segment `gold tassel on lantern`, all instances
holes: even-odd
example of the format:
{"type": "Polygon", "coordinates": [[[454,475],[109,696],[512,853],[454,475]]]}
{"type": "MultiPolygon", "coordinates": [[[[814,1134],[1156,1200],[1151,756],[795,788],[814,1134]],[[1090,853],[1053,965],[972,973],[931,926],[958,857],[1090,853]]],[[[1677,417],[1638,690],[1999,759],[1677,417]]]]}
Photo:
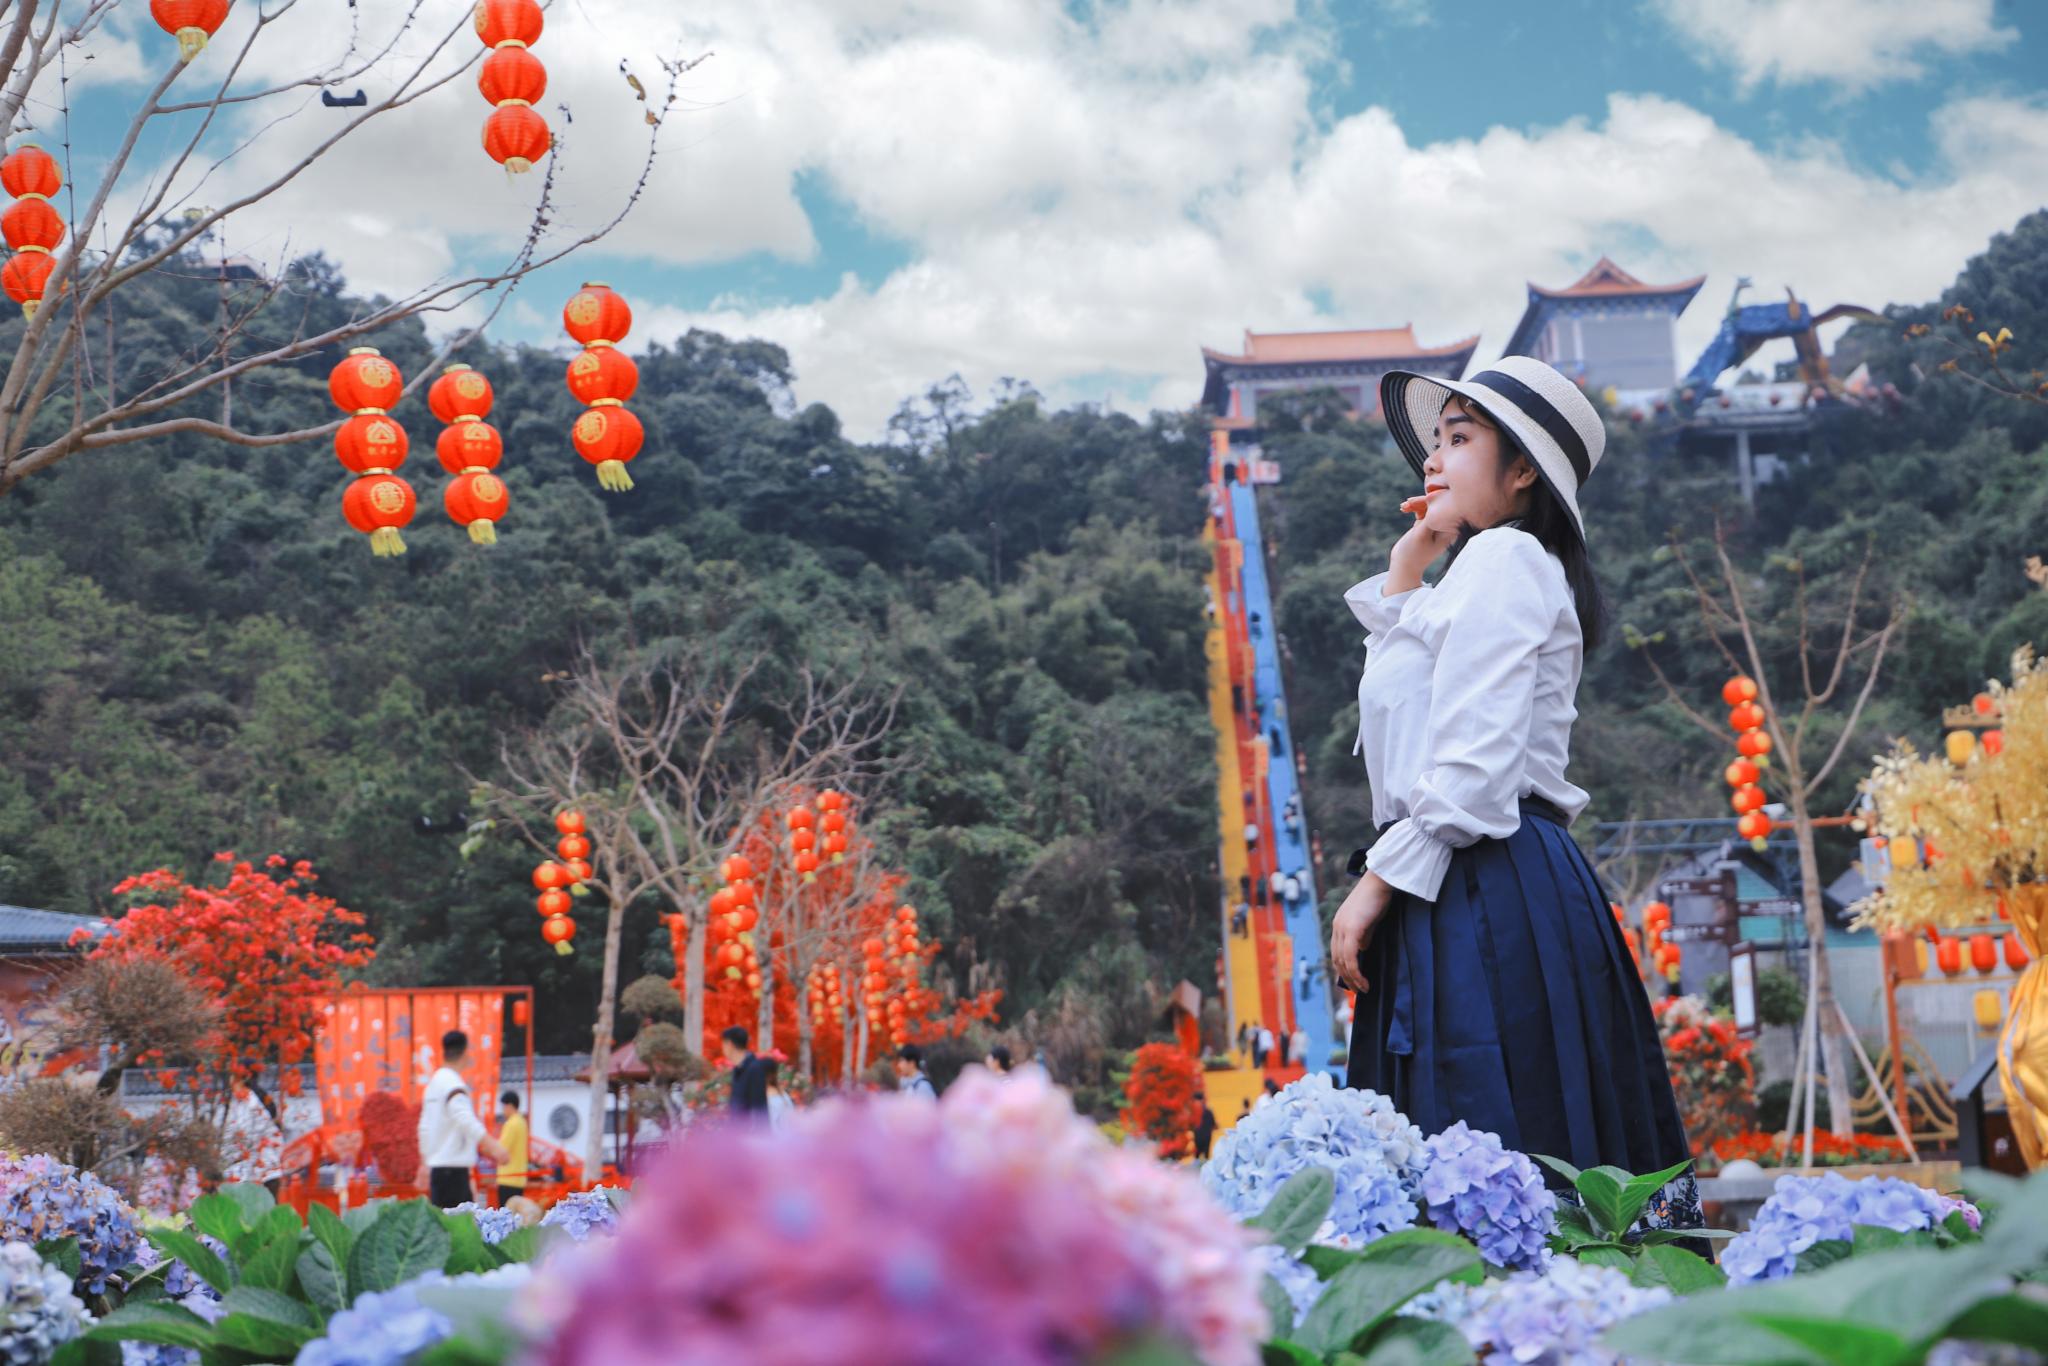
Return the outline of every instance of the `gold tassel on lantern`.
{"type": "Polygon", "coordinates": [[[469,524],[468,533],[472,542],[480,546],[496,545],[497,539],[493,523],[487,520],[480,519],[469,524]]]}
{"type": "Polygon", "coordinates": [[[369,535],[370,544],[374,556],[387,557],[406,554],[406,547],[397,527],[379,527],[369,535]]]}
{"type": "Polygon", "coordinates": [[[615,492],[631,491],[634,486],[624,463],[612,459],[598,464],[596,471],[597,480],[602,488],[615,492]]]}

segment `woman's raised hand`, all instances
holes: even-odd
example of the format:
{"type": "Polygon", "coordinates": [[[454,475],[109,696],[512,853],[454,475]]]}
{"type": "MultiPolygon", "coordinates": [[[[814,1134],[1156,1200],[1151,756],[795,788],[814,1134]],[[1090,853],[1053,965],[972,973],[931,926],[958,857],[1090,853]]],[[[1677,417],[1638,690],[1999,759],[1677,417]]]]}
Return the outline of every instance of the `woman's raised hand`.
{"type": "Polygon", "coordinates": [[[1416,519],[1394,546],[1389,557],[1389,577],[1383,592],[1389,595],[1419,587],[1425,570],[1455,542],[1456,530],[1440,530],[1432,527],[1428,518],[1429,503],[1424,496],[1418,495],[1402,501],[1401,510],[1416,519]]]}

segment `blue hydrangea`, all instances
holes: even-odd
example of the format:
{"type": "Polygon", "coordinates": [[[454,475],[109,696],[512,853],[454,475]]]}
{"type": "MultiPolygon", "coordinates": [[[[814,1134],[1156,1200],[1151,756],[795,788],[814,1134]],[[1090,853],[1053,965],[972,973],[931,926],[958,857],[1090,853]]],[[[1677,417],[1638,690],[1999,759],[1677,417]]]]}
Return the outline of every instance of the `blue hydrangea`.
{"type": "Polygon", "coordinates": [[[1513,1362],[1520,1366],[1613,1366],[1624,1359],[1600,1346],[1600,1337],[1617,1322],[1671,1301],[1669,1289],[1635,1287],[1625,1272],[1561,1257],[1552,1259],[1543,1272],[1520,1271],[1473,1286],[1446,1282],[1402,1307],[1401,1313],[1433,1319],[1456,1327],[1483,1361],[1513,1362]]]}
{"type": "Polygon", "coordinates": [[[1203,1184],[1219,1202],[1243,1219],[1258,1214],[1284,1182],[1307,1167],[1324,1167],[1336,1177],[1335,1203],[1315,1242],[1355,1247],[1416,1223],[1417,1190],[1427,1156],[1423,1134],[1383,1096],[1368,1090],[1337,1088],[1328,1075],[1314,1072],[1259,1103],[1218,1140],[1215,1154],[1202,1170],[1203,1184]]]}
{"type": "Polygon", "coordinates": [[[520,1216],[514,1211],[482,1206],[469,1201],[448,1210],[452,1214],[469,1214],[478,1227],[483,1242],[487,1245],[497,1245],[521,1226],[520,1216]]]}
{"type": "Polygon", "coordinates": [[[456,1287],[500,1287],[525,1285],[532,1274],[529,1264],[515,1263],[487,1272],[450,1278],[433,1271],[386,1291],[361,1294],[351,1306],[328,1319],[325,1336],[305,1344],[295,1359],[299,1366],[399,1366],[454,1334],[454,1325],[445,1315],[420,1303],[417,1292],[422,1287],[437,1285],[456,1287]]]}
{"type": "Polygon", "coordinates": [[[1927,1354],[1925,1366],[2044,1366],[2048,1357],[2022,1346],[1950,1339],[1937,1343],[1927,1354]]]}
{"type": "MultiPolygon", "coordinates": [[[[164,1297],[210,1322],[215,1322],[224,1315],[220,1295],[197,1276],[182,1261],[171,1260],[163,1278],[164,1297]]],[[[198,1366],[199,1354],[191,1349],[164,1344],[124,1341],[119,1345],[124,1366],[198,1366]]],[[[145,1244],[136,1263],[145,1271],[152,1270],[164,1260],[163,1255],[154,1245],[145,1244]]],[[[200,1241],[218,1256],[227,1259],[228,1253],[224,1244],[210,1236],[201,1234],[200,1241]]]]}
{"type": "Polygon", "coordinates": [[[1307,1264],[1274,1245],[1266,1244],[1254,1249],[1255,1258],[1263,1270],[1274,1277],[1287,1293],[1293,1305],[1297,1325],[1321,1296],[1325,1285],[1307,1264]]]}
{"type": "Polygon", "coordinates": [[[79,1335],[88,1325],[84,1305],[73,1292],[70,1280],[62,1271],[44,1263],[30,1244],[10,1240],[0,1247],[0,1360],[12,1366],[38,1366],[49,1361],[56,1348],[79,1335]]]}
{"type": "Polygon", "coordinates": [[[1489,1263],[1509,1269],[1534,1269],[1542,1264],[1548,1239],[1556,1226],[1556,1201],[1533,1164],[1524,1154],[1506,1150],[1496,1134],[1472,1130],[1462,1120],[1427,1141],[1429,1160],[1421,1178],[1420,1191],[1429,1220],[1439,1228],[1471,1237],[1489,1263]]]}
{"type": "Polygon", "coordinates": [[[1955,1207],[1934,1191],[1896,1178],[1878,1177],[1851,1180],[1831,1171],[1811,1177],[1782,1176],[1744,1233],[1729,1242],[1720,1259],[1732,1285],[1780,1279],[1794,1273],[1799,1255],[1821,1240],[1852,1240],[1855,1225],[1875,1226],[1903,1233],[1935,1228],[1955,1207]]]}
{"type": "Polygon", "coordinates": [[[591,1190],[566,1196],[551,1207],[541,1221],[544,1227],[561,1229],[576,1242],[583,1242],[595,1233],[608,1234],[615,1230],[618,1222],[618,1210],[611,1198],[608,1188],[599,1187],[591,1190]]]}
{"type": "Polygon", "coordinates": [[[89,1173],[82,1173],[44,1153],[22,1158],[0,1158],[0,1238],[35,1245],[48,1240],[76,1237],[82,1269],[76,1284],[80,1293],[103,1295],[112,1276],[138,1259],[144,1245],[136,1214],[113,1191],[89,1173]]]}

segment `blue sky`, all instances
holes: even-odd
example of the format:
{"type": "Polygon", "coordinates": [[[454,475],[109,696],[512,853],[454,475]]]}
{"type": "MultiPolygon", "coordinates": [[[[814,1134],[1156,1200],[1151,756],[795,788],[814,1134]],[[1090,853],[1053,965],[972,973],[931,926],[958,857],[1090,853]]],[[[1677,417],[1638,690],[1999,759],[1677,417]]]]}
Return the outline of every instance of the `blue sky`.
{"type": "MultiPolygon", "coordinates": [[[[584,277],[608,278],[637,303],[640,343],[699,326],[775,339],[792,352],[800,399],[831,402],[856,435],[875,436],[898,401],[955,371],[983,392],[1003,375],[1029,378],[1056,401],[1105,400],[1136,410],[1193,401],[1199,345],[1233,345],[1241,330],[1413,324],[1428,343],[1479,332],[1484,362],[1512,328],[1526,280],[1563,285],[1604,252],[1647,280],[1709,274],[1680,344],[1702,341],[1734,275],[1772,292],[1791,284],[1817,305],[1930,297],[1992,233],[2041,203],[2048,183],[2047,15],[1992,0],[1085,0],[558,0],[537,53],[575,120],[562,150],[562,226],[588,226],[616,206],[645,129],[616,69],[623,58],[654,85],[654,52],[715,53],[687,79],[648,197],[604,248],[534,279],[493,329],[502,336],[559,344],[554,305],[584,277]]],[[[365,286],[393,292],[497,257],[531,210],[536,177],[512,183],[476,149],[483,106],[466,79],[376,126],[228,228],[231,248],[268,258],[321,246],[365,286]]],[[[144,19],[101,35],[72,103],[81,180],[121,125],[120,111],[169,45],[144,19]]],[[[277,126],[195,195],[213,203],[272,174],[342,116],[316,108],[277,126]]],[[[275,80],[339,37],[327,7],[260,49],[250,74],[275,80]]],[[[217,76],[234,33],[226,30],[186,78],[217,76]]],[[[461,24],[464,0],[426,0],[428,22],[461,24]]]]}

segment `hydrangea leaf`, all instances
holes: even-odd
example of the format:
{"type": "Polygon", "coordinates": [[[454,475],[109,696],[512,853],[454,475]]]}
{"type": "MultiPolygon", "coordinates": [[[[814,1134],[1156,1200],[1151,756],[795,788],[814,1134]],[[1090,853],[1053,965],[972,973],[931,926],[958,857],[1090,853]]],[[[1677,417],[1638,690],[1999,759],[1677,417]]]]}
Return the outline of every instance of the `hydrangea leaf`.
{"type": "Polygon", "coordinates": [[[1891,1331],[1833,1317],[1808,1317],[1790,1314],[1751,1314],[1752,1321],[1802,1347],[1820,1359],[1838,1366],[1891,1366],[1906,1359],[1909,1353],[1909,1344],[1891,1331]]]}
{"type": "Polygon", "coordinates": [[[1262,1366],[1323,1366],[1323,1357],[1294,1342],[1282,1339],[1269,1340],[1262,1347],[1262,1366]]]}
{"type": "Polygon", "coordinates": [[[1557,1172],[1576,1188],[1581,1172],[1579,1168],[1560,1159],[1548,1155],[1531,1153],[1530,1157],[1557,1172]]]}
{"type": "Polygon", "coordinates": [[[102,1341],[135,1341],[195,1349],[211,1347],[215,1340],[212,1326],[191,1311],[175,1305],[152,1304],[124,1305],[100,1319],[86,1336],[102,1341]]]}
{"type": "Polygon", "coordinates": [[[1726,1274],[1708,1261],[1685,1249],[1663,1244],[1643,1245],[1632,1271],[1632,1278],[1638,1286],[1666,1286],[1675,1294],[1685,1296],[1726,1286],[1726,1274]]]}
{"type": "Polygon", "coordinates": [[[1310,1245],[1302,1250],[1300,1257],[1315,1273],[1320,1280],[1328,1281],[1346,1266],[1360,1260],[1360,1252],[1322,1245],[1310,1245]]]}
{"type": "Polygon", "coordinates": [[[1587,1209],[1600,1228],[1610,1236],[1618,1236],[1626,1231],[1632,1220],[1622,1218],[1622,1194],[1626,1183],[1633,1178],[1631,1174],[1616,1168],[1604,1166],[1582,1171],[1574,1184],[1587,1209]]]}
{"type": "MultiPolygon", "coordinates": [[[[314,1203],[308,1209],[308,1230],[316,1241],[328,1250],[337,1269],[345,1272],[349,1253],[354,1241],[354,1235],[338,1215],[321,1204],[314,1203]]],[[[344,1292],[344,1301],[350,1298],[344,1292]]]]}
{"type": "Polygon", "coordinates": [[[538,1227],[525,1227],[514,1232],[496,1244],[494,1250],[505,1262],[526,1262],[536,1260],[544,1248],[547,1236],[546,1231],[538,1227]]]}
{"type": "Polygon", "coordinates": [[[221,1191],[204,1196],[194,1202],[188,1211],[188,1219],[194,1229],[231,1247],[240,1239],[245,1227],[241,1205],[233,1198],[221,1191]]]}
{"type": "Polygon", "coordinates": [[[1665,1229],[1650,1229],[1642,1234],[1639,1241],[1645,1245],[1656,1245],[1673,1243],[1693,1239],[1712,1240],[1733,1238],[1739,1236],[1735,1231],[1716,1229],[1665,1229]]]}
{"type": "Polygon", "coordinates": [[[1622,1188],[1617,1216],[1620,1221],[1617,1232],[1625,1230],[1633,1225],[1640,1216],[1644,1206],[1670,1182],[1693,1165],[1689,1158],[1659,1172],[1634,1176],[1626,1180],[1622,1188]]]}
{"type": "Polygon", "coordinates": [[[1295,1340],[1325,1354],[1352,1347],[1413,1297],[1468,1268],[1476,1254],[1469,1246],[1462,1252],[1446,1247],[1413,1245],[1407,1258],[1359,1262],[1341,1270],[1296,1330],[1295,1340]]]}
{"type": "Polygon", "coordinates": [[[440,1217],[450,1236],[450,1251],[443,1268],[448,1275],[460,1275],[490,1269],[495,1263],[487,1254],[483,1237],[475,1219],[466,1214],[451,1215],[443,1213],[440,1217]]]}
{"type": "Polygon", "coordinates": [[[308,1298],[324,1313],[332,1314],[346,1308],[350,1302],[346,1275],[329,1245],[317,1241],[299,1254],[295,1268],[299,1284],[308,1298]]]}
{"type": "Polygon", "coordinates": [[[176,1259],[215,1292],[223,1294],[234,1285],[234,1277],[227,1265],[196,1236],[182,1229],[150,1229],[146,1234],[151,1243],[167,1256],[176,1259]]]}
{"type": "Polygon", "coordinates": [[[1813,1244],[1798,1255],[1795,1268],[1802,1273],[1818,1271],[1850,1257],[1855,1249],[1850,1241],[1839,1239],[1826,1239],[1813,1244]]]}
{"type": "Polygon", "coordinates": [[[1335,1177],[1322,1167],[1309,1167],[1291,1176],[1275,1193],[1262,1212],[1248,1221],[1248,1225],[1266,1231],[1272,1242],[1292,1254],[1297,1254],[1309,1243],[1328,1216],[1335,1197],[1335,1177]]]}
{"type": "Polygon", "coordinates": [[[240,1210],[243,1224],[249,1227],[257,1226],[278,1207],[275,1198],[265,1186],[249,1183],[231,1183],[220,1188],[219,1194],[235,1203],[240,1210]]]}
{"type": "Polygon", "coordinates": [[[349,1284],[358,1296],[367,1292],[387,1290],[429,1271],[440,1271],[448,1259],[453,1240],[434,1209],[423,1200],[390,1205],[358,1238],[351,1251],[348,1272],[349,1284]]]}
{"type": "Polygon", "coordinates": [[[1946,1328],[1943,1336],[1978,1341],[2009,1343],[2038,1349],[2042,1343],[2048,1343],[2048,1304],[2016,1294],[2009,1294],[1982,1301],[1971,1307],[1946,1328]]]}
{"type": "Polygon", "coordinates": [[[60,1238],[44,1240],[35,1244],[36,1255],[44,1262],[55,1266],[74,1282],[82,1273],[82,1260],[77,1236],[66,1236],[60,1238]]]}
{"type": "Polygon", "coordinates": [[[1364,1351],[1358,1356],[1340,1355],[1339,1362],[1350,1359],[1362,1366],[1469,1366],[1477,1360],[1473,1349],[1460,1332],[1447,1324],[1412,1317],[1395,1316],[1373,1333],[1364,1351]]]}
{"type": "Polygon", "coordinates": [[[1295,1325],[1295,1309],[1292,1299],[1284,1285],[1273,1274],[1267,1273],[1262,1276],[1260,1288],[1261,1302],[1268,1314],[1273,1338],[1285,1339],[1291,1333],[1295,1325]]]}
{"type": "Polygon", "coordinates": [[[1582,1247],[1574,1254],[1579,1261],[1616,1270],[1626,1274],[1632,1274],[1635,1260],[1627,1248],[1611,1241],[1582,1247]]]}

